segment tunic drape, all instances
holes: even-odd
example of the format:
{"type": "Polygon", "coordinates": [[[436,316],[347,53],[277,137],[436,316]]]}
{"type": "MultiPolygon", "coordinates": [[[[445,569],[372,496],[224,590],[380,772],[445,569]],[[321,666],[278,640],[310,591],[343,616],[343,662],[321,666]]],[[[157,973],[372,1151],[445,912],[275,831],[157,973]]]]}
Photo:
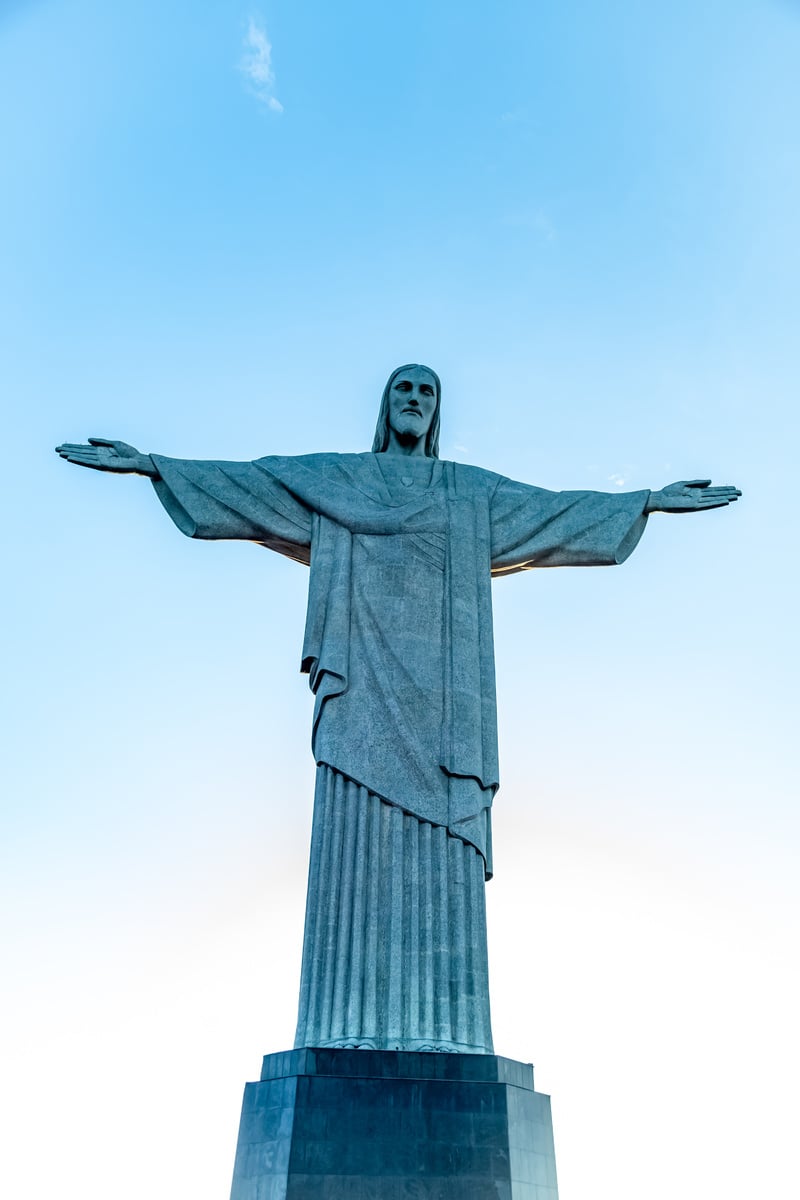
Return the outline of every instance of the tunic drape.
{"type": "Polygon", "coordinates": [[[161,477],[153,483],[160,500],[179,528],[190,537],[248,539],[310,565],[309,598],[302,662],[316,700],[311,744],[316,760],[331,772],[317,781],[298,1039],[312,1037],[316,1044],[366,1044],[389,1048],[435,1043],[439,1048],[490,1048],[483,908],[471,908],[469,920],[454,899],[462,884],[446,875],[450,898],[441,910],[425,909],[418,929],[411,920],[393,925],[391,876],[405,878],[419,857],[421,830],[429,828],[469,853],[487,879],[492,872],[490,807],[499,782],[490,577],[541,566],[608,565],[624,561],[642,536],[648,493],[553,492],[519,483],[475,467],[432,459],[370,454],[262,458],[251,463],[199,462],[152,456],[161,477]],[[436,960],[418,949],[436,922],[450,930],[445,949],[455,972],[421,1024],[407,1005],[399,1015],[389,1002],[360,1008],[352,963],[361,961],[385,993],[410,954],[424,975],[436,960]],[[375,858],[359,833],[388,806],[411,818],[391,850],[375,858]],[[371,927],[356,920],[356,881],[364,880],[364,905],[372,898],[389,962],[385,979],[360,938],[371,927]],[[320,868],[324,830],[341,831],[340,869],[352,897],[342,909],[342,892],[331,893],[320,868]],[[345,990],[347,1003],[325,1007],[314,989],[345,990]],[[486,997],[465,1022],[463,1000],[479,992],[486,997]],[[470,957],[457,953],[467,930],[479,949],[470,957]],[[345,809],[361,813],[348,824],[336,825],[345,809]],[[321,927],[314,912],[320,905],[328,916],[321,927]],[[405,930],[396,945],[388,930],[405,930]]]}

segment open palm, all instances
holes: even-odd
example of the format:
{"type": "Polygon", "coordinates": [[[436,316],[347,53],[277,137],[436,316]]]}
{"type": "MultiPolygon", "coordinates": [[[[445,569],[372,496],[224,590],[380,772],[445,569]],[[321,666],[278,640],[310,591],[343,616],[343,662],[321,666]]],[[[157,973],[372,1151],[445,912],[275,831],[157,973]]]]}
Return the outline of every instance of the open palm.
{"type": "Polygon", "coordinates": [[[687,481],[677,481],[652,494],[647,511],[661,511],[671,513],[690,513],[723,506],[735,502],[741,495],[741,491],[733,485],[711,486],[711,479],[699,479],[687,481]]]}
{"type": "Polygon", "coordinates": [[[131,473],[157,477],[157,471],[148,454],[143,454],[135,447],[122,441],[102,438],[89,438],[88,444],[73,444],[67,443],[56,447],[56,452],[67,461],[92,469],[117,473],[131,473]]]}

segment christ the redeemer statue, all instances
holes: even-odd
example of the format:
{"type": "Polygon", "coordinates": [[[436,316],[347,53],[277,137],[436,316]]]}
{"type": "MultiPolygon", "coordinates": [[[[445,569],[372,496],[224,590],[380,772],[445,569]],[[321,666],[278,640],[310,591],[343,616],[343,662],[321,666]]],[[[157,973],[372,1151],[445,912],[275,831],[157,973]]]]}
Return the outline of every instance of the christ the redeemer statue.
{"type": "Polygon", "coordinates": [[[431,368],[409,364],[394,371],[385,386],[372,452],[261,458],[251,462],[186,461],[141,453],[124,442],[97,438],[57,447],[62,458],[92,469],[149,476],[163,505],[180,530],[192,538],[251,540],[310,566],[309,596],[302,664],[316,698],[312,738],[317,773],[296,1045],[492,1053],[483,883],[492,872],[490,810],[498,779],[490,577],[540,567],[614,565],[627,559],[643,533],[649,512],[692,513],[729,504],[741,494],[734,486],[711,487],[709,479],[678,482],[660,490],[613,494],[584,491],[551,492],[477,468],[438,459],[441,383],[431,368]]]}

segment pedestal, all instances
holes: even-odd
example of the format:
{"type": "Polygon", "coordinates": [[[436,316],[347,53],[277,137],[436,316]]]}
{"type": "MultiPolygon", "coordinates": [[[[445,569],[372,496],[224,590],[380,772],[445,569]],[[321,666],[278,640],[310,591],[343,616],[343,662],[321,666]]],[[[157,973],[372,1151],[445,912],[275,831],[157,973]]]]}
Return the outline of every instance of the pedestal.
{"type": "Polygon", "coordinates": [[[558,1200],[549,1097],[534,1091],[532,1066],[496,1056],[311,1048],[265,1056],[260,1082],[246,1085],[230,1200],[558,1200]]]}

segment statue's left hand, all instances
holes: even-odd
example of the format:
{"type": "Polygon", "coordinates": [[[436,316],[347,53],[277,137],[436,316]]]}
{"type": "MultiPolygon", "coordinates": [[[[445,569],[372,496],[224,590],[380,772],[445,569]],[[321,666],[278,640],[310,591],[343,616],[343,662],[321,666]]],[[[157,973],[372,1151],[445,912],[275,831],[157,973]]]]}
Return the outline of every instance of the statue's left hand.
{"type": "Polygon", "coordinates": [[[739,489],[731,485],[711,487],[711,479],[699,479],[688,481],[679,481],[671,484],[659,491],[651,492],[650,498],[645,508],[646,513],[657,511],[672,513],[682,513],[695,512],[727,505],[736,501],[742,494],[739,489]]]}

